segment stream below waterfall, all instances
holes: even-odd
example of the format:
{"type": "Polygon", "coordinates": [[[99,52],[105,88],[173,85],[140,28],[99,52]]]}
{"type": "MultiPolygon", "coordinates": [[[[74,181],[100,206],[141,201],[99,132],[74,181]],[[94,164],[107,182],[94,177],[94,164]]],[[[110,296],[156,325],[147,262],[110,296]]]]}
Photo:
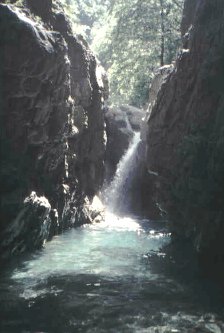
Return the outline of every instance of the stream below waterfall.
{"type": "Polygon", "coordinates": [[[165,253],[160,248],[170,240],[164,222],[152,222],[135,218],[119,218],[109,213],[106,218],[105,222],[81,227],[67,232],[54,238],[51,242],[47,243],[44,249],[31,256],[1,277],[0,286],[1,302],[0,306],[1,326],[0,332],[4,333],[77,332],[150,332],[155,333],[182,332],[222,332],[224,327],[217,313],[217,319],[211,312],[208,298],[205,303],[194,290],[170,274],[168,261],[165,253]]]}
{"type": "Polygon", "coordinates": [[[135,136],[129,149],[119,165],[117,173],[109,189],[105,218],[104,222],[87,225],[68,231],[47,243],[43,249],[16,262],[1,275],[0,282],[0,333],[71,333],[81,332],[142,333],[166,333],[175,332],[186,333],[207,332],[220,333],[224,332],[222,305],[210,298],[216,291],[208,293],[205,286],[199,283],[190,282],[175,269],[175,260],[162,248],[170,242],[170,235],[167,230],[166,221],[151,221],[135,216],[120,216],[116,211],[115,202],[123,203],[123,199],[114,200],[117,193],[121,194],[123,181],[130,173],[127,169],[133,162],[133,156],[136,152],[139,136],[135,136]]]}

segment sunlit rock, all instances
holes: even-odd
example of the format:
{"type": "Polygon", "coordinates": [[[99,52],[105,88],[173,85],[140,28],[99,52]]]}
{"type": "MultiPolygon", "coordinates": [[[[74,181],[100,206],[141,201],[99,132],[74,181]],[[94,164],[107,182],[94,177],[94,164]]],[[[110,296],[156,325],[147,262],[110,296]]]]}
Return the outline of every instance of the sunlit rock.
{"type": "MultiPolygon", "coordinates": [[[[1,229],[2,233],[17,218],[23,208],[23,201],[33,191],[40,197],[44,196],[48,201],[52,210],[49,214],[56,217],[57,222],[51,225],[50,236],[63,229],[80,223],[79,219],[84,203],[85,197],[92,198],[102,185],[104,174],[105,142],[104,101],[108,94],[106,84],[106,76],[83,38],[75,36],[59,2],[53,5],[50,0],[44,0],[45,5],[36,1],[30,0],[26,3],[28,8],[0,5],[0,19],[1,53],[2,57],[0,77],[1,87],[1,154],[2,167],[1,188],[1,229]]],[[[28,247],[24,242],[24,250],[28,247]]],[[[11,229],[12,237],[15,230],[11,229]]]]}
{"type": "Polygon", "coordinates": [[[26,251],[31,251],[35,249],[40,248],[49,237],[51,224],[52,222],[50,214],[51,210],[51,206],[48,200],[44,197],[38,197],[36,193],[32,192],[29,197],[25,199],[22,207],[16,218],[12,222],[6,229],[2,235],[0,247],[3,256],[17,255],[26,251]]]}

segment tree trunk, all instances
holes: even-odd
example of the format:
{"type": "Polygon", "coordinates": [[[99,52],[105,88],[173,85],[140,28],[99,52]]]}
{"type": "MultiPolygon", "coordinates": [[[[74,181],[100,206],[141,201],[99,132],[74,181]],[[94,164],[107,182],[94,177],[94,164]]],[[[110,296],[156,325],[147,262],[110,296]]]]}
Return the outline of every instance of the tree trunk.
{"type": "Polygon", "coordinates": [[[165,13],[164,12],[164,4],[163,0],[160,0],[161,12],[161,38],[160,55],[160,65],[163,66],[164,66],[164,61],[165,45],[165,30],[164,17],[165,13]]]}

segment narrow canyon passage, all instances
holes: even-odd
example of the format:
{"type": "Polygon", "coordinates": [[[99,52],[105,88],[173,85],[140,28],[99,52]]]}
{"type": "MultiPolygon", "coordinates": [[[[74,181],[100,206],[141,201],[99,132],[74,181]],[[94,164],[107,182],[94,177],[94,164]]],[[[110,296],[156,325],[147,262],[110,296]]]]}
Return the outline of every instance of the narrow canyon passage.
{"type": "Polygon", "coordinates": [[[161,248],[170,242],[170,238],[165,221],[151,221],[134,216],[122,216],[116,215],[110,212],[116,210],[114,198],[119,194],[119,202],[125,203],[121,196],[126,177],[131,172],[126,168],[131,168],[140,137],[136,134],[128,150],[119,165],[114,180],[108,190],[108,207],[106,211],[104,222],[87,225],[66,232],[62,235],[57,236],[40,251],[24,259],[21,263],[13,264],[13,268],[4,274],[0,281],[0,301],[1,332],[7,333],[12,332],[42,332],[46,333],[55,332],[150,332],[155,333],[182,332],[222,332],[224,328],[218,308],[212,308],[209,299],[200,295],[200,290],[195,291],[195,287],[190,286],[172,272],[173,259],[161,248]]]}
{"type": "Polygon", "coordinates": [[[0,181],[0,333],[224,333],[224,87],[224,0],[41,0],[0,0],[0,116],[1,120],[0,181]]]}

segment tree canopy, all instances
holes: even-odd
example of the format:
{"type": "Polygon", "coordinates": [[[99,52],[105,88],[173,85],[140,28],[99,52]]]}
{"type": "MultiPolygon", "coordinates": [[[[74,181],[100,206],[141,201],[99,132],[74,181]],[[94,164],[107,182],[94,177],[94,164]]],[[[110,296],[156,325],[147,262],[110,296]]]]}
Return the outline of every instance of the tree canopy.
{"type": "Polygon", "coordinates": [[[108,72],[111,90],[111,101],[114,103],[129,103],[138,106],[142,106],[147,102],[149,85],[155,68],[171,63],[175,58],[180,42],[180,23],[182,12],[183,0],[103,0],[64,0],[71,14],[73,14],[73,21],[76,26],[76,30],[81,27],[79,32],[83,33],[98,56],[99,59],[108,72]]]}

